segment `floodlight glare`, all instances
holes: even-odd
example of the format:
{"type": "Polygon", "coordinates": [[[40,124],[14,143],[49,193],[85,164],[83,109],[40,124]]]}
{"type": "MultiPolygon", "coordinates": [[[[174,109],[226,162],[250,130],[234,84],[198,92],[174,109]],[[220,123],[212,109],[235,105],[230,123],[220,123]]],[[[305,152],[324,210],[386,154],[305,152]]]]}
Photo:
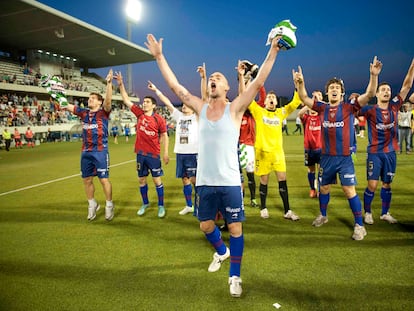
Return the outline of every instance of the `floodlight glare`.
{"type": "Polygon", "coordinates": [[[142,8],[142,6],[140,2],[136,0],[127,0],[127,4],[125,9],[126,15],[129,21],[132,22],[137,23],[140,19],[142,8]]]}

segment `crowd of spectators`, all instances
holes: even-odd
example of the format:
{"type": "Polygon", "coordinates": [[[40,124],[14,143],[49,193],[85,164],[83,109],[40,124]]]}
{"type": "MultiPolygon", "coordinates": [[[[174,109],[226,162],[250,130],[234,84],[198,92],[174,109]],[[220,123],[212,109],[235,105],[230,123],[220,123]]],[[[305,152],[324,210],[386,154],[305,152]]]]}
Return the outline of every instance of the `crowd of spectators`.
{"type": "Polygon", "coordinates": [[[45,101],[39,101],[35,95],[18,95],[14,93],[4,93],[0,95],[0,125],[9,127],[24,126],[44,126],[62,123],[66,123],[72,120],[71,114],[69,112],[62,110],[58,110],[57,104],[49,98],[49,102],[45,101]]]}

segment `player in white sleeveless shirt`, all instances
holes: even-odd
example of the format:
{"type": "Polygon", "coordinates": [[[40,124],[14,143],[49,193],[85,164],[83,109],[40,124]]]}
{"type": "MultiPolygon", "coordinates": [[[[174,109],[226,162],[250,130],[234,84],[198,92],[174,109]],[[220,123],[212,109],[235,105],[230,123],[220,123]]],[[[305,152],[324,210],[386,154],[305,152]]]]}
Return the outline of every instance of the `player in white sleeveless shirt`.
{"type": "Polygon", "coordinates": [[[243,114],[269,75],[279,51],[278,44],[280,37],[273,39],[268,53],[256,77],[247,87],[244,92],[234,99],[233,103],[228,103],[227,98],[229,87],[227,79],[219,72],[213,73],[208,79],[207,89],[209,98],[206,102],[200,98],[191,94],[188,90],[179,83],[175,75],[169,66],[162,52],[162,46],[163,38],[157,41],[153,34],[148,34],[146,45],[156,60],[160,70],[168,85],[184,104],[190,107],[199,117],[199,153],[196,184],[197,188],[197,195],[196,204],[200,228],[216,251],[207,271],[214,272],[219,270],[222,262],[230,256],[230,269],[229,276],[230,294],[234,297],[240,297],[242,293],[240,271],[244,245],[244,238],[242,230],[242,221],[244,221],[244,211],[238,161],[237,145],[239,131],[243,114]],[[229,248],[225,245],[221,237],[220,231],[215,224],[215,217],[219,210],[227,222],[230,235],[229,248]]]}

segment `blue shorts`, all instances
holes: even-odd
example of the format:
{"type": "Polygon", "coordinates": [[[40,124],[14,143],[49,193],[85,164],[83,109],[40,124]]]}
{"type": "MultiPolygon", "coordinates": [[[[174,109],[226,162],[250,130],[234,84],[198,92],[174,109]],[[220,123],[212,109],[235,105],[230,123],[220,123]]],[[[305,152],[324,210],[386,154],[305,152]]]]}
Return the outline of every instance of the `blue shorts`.
{"type": "Polygon", "coordinates": [[[144,177],[149,175],[149,171],[151,171],[152,178],[153,177],[159,177],[164,175],[163,172],[161,165],[161,161],[159,157],[155,158],[150,156],[139,154],[137,154],[136,157],[137,167],[138,177],[144,177]]]}
{"type": "Polygon", "coordinates": [[[313,150],[311,150],[305,149],[304,156],[304,160],[305,166],[310,167],[308,166],[313,166],[320,163],[321,151],[321,149],[313,150]]]}
{"type": "Polygon", "coordinates": [[[81,170],[82,178],[90,177],[92,176],[96,176],[99,178],[109,178],[109,155],[108,151],[88,152],[84,151],[81,155],[81,170]]]}
{"type": "Polygon", "coordinates": [[[199,221],[215,220],[218,210],[222,214],[227,223],[240,222],[245,221],[243,198],[241,186],[197,186],[195,203],[195,207],[199,221]]]}
{"type": "Polygon", "coordinates": [[[336,177],[338,173],[340,180],[342,186],[355,186],[357,183],[355,174],[355,170],[353,161],[351,156],[332,156],[322,155],[321,158],[319,174],[319,184],[322,186],[336,183],[336,177]]]}
{"type": "Polygon", "coordinates": [[[188,178],[196,176],[197,164],[197,154],[176,154],[176,178],[182,178],[186,177],[188,178]]]}
{"type": "Polygon", "coordinates": [[[379,180],[381,177],[381,181],[385,183],[391,183],[395,175],[396,169],[396,163],[397,161],[395,152],[391,152],[389,153],[368,154],[366,165],[367,169],[367,180],[379,180]]]}

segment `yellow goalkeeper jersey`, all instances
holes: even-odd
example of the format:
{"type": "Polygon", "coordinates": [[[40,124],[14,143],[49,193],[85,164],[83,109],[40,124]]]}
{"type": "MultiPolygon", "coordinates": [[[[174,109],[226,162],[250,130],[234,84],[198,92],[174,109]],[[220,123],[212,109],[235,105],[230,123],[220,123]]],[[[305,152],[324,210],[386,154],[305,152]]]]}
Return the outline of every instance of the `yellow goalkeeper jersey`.
{"type": "Polygon", "coordinates": [[[301,103],[300,98],[295,90],[293,98],[290,103],[281,108],[278,108],[274,111],[269,111],[258,105],[254,100],[248,108],[252,114],[256,123],[256,134],[255,149],[267,152],[283,152],[282,123],[282,121],[288,117],[301,103]]]}

